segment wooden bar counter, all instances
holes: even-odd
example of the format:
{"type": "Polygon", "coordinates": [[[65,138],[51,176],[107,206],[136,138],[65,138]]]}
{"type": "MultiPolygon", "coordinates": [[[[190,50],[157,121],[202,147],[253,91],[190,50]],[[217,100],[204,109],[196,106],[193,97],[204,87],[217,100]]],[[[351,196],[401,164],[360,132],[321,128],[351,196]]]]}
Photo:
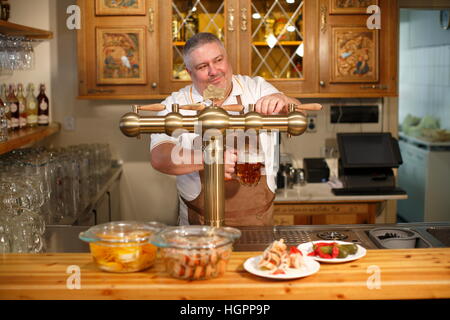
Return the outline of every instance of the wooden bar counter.
{"type": "Polygon", "coordinates": [[[89,254],[60,253],[48,254],[7,254],[0,256],[0,299],[168,299],[222,299],[226,300],[265,299],[417,299],[450,298],[450,248],[395,250],[368,250],[367,255],[359,260],[340,264],[322,264],[319,272],[308,277],[292,280],[271,280],[252,275],[244,270],[243,264],[246,259],[262,252],[233,252],[226,274],[218,279],[199,281],[186,281],[170,278],[159,259],[152,268],[142,272],[123,274],[103,272],[96,268],[89,254]],[[79,289],[76,288],[76,275],[73,270],[79,270],[79,289]]]}

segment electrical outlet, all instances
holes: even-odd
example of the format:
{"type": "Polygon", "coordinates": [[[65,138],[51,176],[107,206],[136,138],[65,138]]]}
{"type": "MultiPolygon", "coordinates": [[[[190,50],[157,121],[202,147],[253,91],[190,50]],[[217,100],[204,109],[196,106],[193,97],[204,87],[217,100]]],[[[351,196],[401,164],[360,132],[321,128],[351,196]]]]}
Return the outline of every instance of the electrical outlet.
{"type": "Polygon", "coordinates": [[[307,114],[307,127],[306,132],[309,133],[313,133],[317,131],[317,115],[313,114],[309,114],[308,116],[307,114]]]}
{"type": "Polygon", "coordinates": [[[75,118],[72,116],[66,116],[64,119],[64,126],[63,126],[66,131],[74,131],[75,129],[75,118]]]}

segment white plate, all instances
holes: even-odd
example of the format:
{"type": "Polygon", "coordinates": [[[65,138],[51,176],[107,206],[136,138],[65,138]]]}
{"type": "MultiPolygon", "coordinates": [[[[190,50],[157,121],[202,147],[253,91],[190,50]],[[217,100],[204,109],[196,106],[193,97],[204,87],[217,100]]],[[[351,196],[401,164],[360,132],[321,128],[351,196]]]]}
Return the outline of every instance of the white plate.
{"type": "Polygon", "coordinates": [[[275,275],[271,274],[275,271],[266,270],[262,270],[258,267],[258,263],[261,259],[262,255],[252,257],[246,260],[244,264],[244,269],[249,272],[255,275],[272,279],[286,280],[287,279],[294,279],[308,276],[318,272],[320,268],[320,264],[316,261],[310,257],[304,257],[305,264],[302,268],[298,269],[294,269],[290,268],[286,270],[286,274],[279,274],[275,275]]]}
{"type": "MultiPolygon", "coordinates": [[[[366,249],[360,245],[356,244],[358,248],[356,254],[349,255],[345,258],[332,258],[330,259],[313,256],[309,257],[317,261],[321,262],[330,263],[342,263],[356,260],[361,258],[366,255],[366,249]]],[[[313,251],[313,244],[316,243],[324,243],[322,242],[328,243],[349,244],[353,244],[353,243],[341,241],[313,241],[298,245],[298,249],[302,251],[303,255],[306,256],[313,251]]]]}

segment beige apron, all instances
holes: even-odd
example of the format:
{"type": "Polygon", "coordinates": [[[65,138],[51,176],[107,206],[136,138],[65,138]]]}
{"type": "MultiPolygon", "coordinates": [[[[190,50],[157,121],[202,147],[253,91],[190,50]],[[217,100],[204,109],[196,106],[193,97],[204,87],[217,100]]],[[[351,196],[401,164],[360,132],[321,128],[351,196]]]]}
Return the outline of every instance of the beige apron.
{"type": "MultiPolygon", "coordinates": [[[[268,226],[273,224],[273,201],[276,195],[268,188],[266,176],[261,176],[260,180],[256,186],[245,186],[240,184],[238,180],[233,179],[225,182],[225,224],[228,226],[268,226]]],[[[201,191],[197,198],[191,201],[188,201],[182,198],[188,209],[188,221],[192,225],[204,224],[204,171],[199,172],[201,183],[201,191]]],[[[238,103],[242,105],[241,97],[237,96],[238,103]]]]}

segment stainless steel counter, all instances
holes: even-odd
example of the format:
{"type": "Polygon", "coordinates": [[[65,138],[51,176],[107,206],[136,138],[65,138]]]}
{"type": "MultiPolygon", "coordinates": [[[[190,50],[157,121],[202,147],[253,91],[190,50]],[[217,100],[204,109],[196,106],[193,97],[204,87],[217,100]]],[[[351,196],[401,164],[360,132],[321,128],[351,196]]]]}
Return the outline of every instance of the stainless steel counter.
{"type": "MultiPolygon", "coordinates": [[[[283,238],[289,246],[311,241],[320,240],[323,235],[328,235],[333,232],[332,236],[344,236],[342,240],[359,244],[368,249],[380,249],[380,246],[369,236],[369,231],[378,228],[384,228],[389,229],[394,228],[409,229],[418,233],[422,240],[417,242],[418,247],[450,247],[450,223],[418,223],[396,224],[349,225],[325,225],[291,226],[255,227],[243,227],[239,228],[242,232],[242,236],[235,244],[235,251],[259,251],[263,250],[273,241],[283,238]]],[[[89,252],[89,246],[78,238],[79,233],[86,230],[89,226],[48,226],[45,235],[46,243],[46,252],[89,252]]]]}

